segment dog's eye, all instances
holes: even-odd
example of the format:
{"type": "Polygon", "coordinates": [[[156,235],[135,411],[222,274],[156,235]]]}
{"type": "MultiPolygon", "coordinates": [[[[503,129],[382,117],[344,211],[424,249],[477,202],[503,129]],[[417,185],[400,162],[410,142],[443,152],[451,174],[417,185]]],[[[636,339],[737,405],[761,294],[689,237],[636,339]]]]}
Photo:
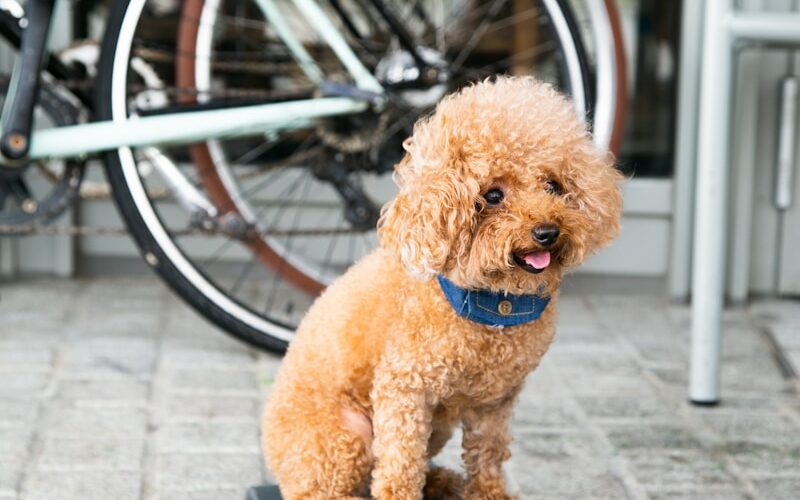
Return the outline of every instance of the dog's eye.
{"type": "Polygon", "coordinates": [[[563,189],[560,183],[554,180],[548,180],[545,185],[545,191],[551,194],[555,195],[559,195],[563,194],[563,189]]]}
{"type": "Polygon", "coordinates": [[[486,192],[483,196],[489,206],[495,206],[501,203],[504,198],[504,194],[502,190],[498,188],[493,188],[486,192]]]}

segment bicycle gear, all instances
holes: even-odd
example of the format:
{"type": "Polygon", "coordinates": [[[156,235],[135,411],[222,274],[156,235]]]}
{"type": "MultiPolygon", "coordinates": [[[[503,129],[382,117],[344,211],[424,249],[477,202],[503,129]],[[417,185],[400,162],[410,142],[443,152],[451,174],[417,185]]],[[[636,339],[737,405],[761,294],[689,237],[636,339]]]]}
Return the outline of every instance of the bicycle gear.
{"type": "MultiPolygon", "coordinates": [[[[84,169],[83,162],[63,160],[46,161],[42,160],[36,160],[12,166],[0,165],[0,225],[20,225],[34,223],[47,224],[62,214],[78,195],[84,169]]],[[[35,110],[35,120],[54,126],[65,126],[77,124],[81,118],[78,105],[52,85],[43,82],[35,110]]],[[[0,105],[1,107],[8,87],[8,76],[0,76],[0,105]]]]}

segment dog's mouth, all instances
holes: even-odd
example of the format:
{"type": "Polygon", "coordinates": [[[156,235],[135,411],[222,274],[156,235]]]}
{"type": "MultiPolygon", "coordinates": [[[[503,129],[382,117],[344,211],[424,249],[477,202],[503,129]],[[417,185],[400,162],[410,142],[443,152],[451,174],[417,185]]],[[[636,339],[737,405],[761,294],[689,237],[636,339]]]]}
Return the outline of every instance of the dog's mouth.
{"type": "Polygon", "coordinates": [[[513,253],[513,261],[522,269],[530,273],[537,274],[542,272],[551,264],[551,252],[546,250],[534,250],[536,251],[518,252],[513,253]]]}

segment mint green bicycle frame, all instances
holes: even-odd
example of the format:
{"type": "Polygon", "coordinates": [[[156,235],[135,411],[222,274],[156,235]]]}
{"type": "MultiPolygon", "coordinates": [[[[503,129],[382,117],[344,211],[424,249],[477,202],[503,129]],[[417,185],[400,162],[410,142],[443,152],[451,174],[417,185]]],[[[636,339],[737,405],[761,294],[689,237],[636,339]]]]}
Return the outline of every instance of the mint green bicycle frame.
{"type": "MultiPolygon", "coordinates": [[[[313,119],[362,112],[368,108],[369,102],[345,97],[330,97],[201,111],[193,111],[144,117],[131,117],[123,122],[104,121],[70,126],[35,130],[32,135],[28,159],[45,159],[81,156],[127,146],[136,147],[149,145],[182,144],[210,139],[251,135],[307,126],[313,119]]],[[[305,19],[329,46],[356,82],[356,87],[374,94],[382,94],[384,90],[380,84],[361,63],[323,11],[313,0],[292,0],[305,19]]],[[[315,83],[322,83],[322,73],[314,61],[294,35],[275,0],[257,0],[257,4],[307,76],[315,83]]]]}

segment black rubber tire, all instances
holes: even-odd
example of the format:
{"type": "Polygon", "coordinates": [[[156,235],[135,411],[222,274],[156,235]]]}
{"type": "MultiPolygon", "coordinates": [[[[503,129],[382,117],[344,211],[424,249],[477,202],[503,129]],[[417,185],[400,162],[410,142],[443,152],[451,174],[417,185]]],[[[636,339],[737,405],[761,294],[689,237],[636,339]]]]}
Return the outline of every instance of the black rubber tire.
{"type": "MultiPolygon", "coordinates": [[[[568,0],[557,0],[558,5],[564,16],[571,36],[574,41],[583,79],[582,83],[586,98],[586,115],[588,123],[591,125],[593,121],[593,111],[596,105],[594,93],[595,83],[595,76],[591,66],[580,30],[578,21],[573,9],[568,0]]],[[[559,48],[563,51],[563,46],[559,48]]]]}
{"type": "MultiPolygon", "coordinates": [[[[111,151],[104,154],[106,174],[112,189],[116,205],[143,257],[149,254],[153,256],[145,259],[174,292],[204,317],[227,333],[255,347],[279,354],[285,353],[288,343],[251,327],[229,314],[208,298],[189,282],[169,259],[154,238],[136,207],[122,170],[118,151],[111,151]]],[[[117,37],[129,2],[124,0],[114,2],[108,17],[105,35],[103,39],[97,79],[95,109],[97,120],[110,120],[112,116],[112,72],[117,42],[117,37]]]]}

